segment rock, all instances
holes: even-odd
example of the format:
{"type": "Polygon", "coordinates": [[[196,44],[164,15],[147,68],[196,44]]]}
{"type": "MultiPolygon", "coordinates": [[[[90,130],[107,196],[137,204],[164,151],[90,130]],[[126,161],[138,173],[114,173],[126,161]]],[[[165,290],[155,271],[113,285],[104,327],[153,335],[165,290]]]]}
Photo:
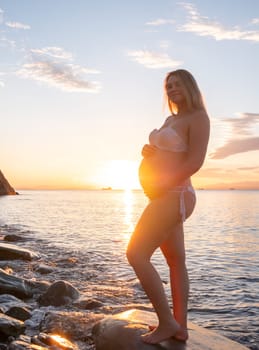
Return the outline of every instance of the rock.
{"type": "Polygon", "coordinates": [[[3,174],[1,170],[0,171],[0,195],[14,195],[18,194],[9,183],[3,174]]]}
{"type": "Polygon", "coordinates": [[[19,320],[24,321],[30,318],[31,316],[31,314],[27,307],[14,306],[10,308],[5,314],[11,317],[15,318],[19,320]]]}
{"type": "MultiPolygon", "coordinates": [[[[68,350],[78,350],[78,347],[67,339],[59,335],[51,335],[43,333],[40,333],[37,337],[38,340],[43,344],[50,346],[55,346],[59,349],[68,350]]],[[[35,336],[34,339],[33,341],[35,341],[35,336]]]]}
{"type": "Polygon", "coordinates": [[[25,331],[25,327],[24,322],[18,320],[3,314],[0,314],[0,333],[8,338],[10,336],[14,336],[16,337],[21,334],[25,331]]]}
{"type": "Polygon", "coordinates": [[[26,304],[22,301],[14,296],[9,294],[1,294],[0,297],[0,310],[2,313],[6,313],[11,307],[15,306],[26,307],[26,304]]]}
{"type": "Polygon", "coordinates": [[[0,243],[0,258],[1,260],[10,259],[19,259],[28,260],[30,261],[34,259],[39,259],[40,257],[38,254],[27,249],[22,248],[12,244],[6,243],[0,243]]]}
{"type": "Polygon", "coordinates": [[[60,280],[62,281],[60,281],[54,282],[47,290],[44,294],[40,296],[38,300],[41,306],[49,306],[47,305],[59,306],[64,305],[70,303],[74,300],[78,299],[80,295],[79,291],[74,287],[69,282],[60,280]]]}
{"type": "Polygon", "coordinates": [[[0,269],[0,294],[4,294],[4,293],[13,295],[20,298],[27,298],[31,297],[35,294],[40,294],[46,291],[49,286],[49,283],[45,282],[37,282],[24,279],[11,275],[7,274],[4,270],[0,269]]]}
{"type": "Polygon", "coordinates": [[[35,271],[41,274],[48,274],[53,272],[54,271],[53,267],[43,264],[38,265],[35,269],[35,271]]]}
{"type": "Polygon", "coordinates": [[[103,303],[97,300],[93,299],[85,299],[83,298],[73,303],[73,306],[77,307],[81,309],[86,309],[90,310],[96,308],[102,307],[103,305],[103,303]]]}
{"type": "Polygon", "coordinates": [[[0,293],[5,293],[9,294],[9,293],[22,298],[31,297],[32,295],[31,291],[30,291],[26,285],[24,280],[20,278],[7,274],[6,272],[1,269],[0,270],[0,293]]]}
{"type": "Polygon", "coordinates": [[[8,348],[10,350],[47,350],[50,348],[48,347],[43,347],[35,344],[31,344],[20,340],[16,340],[11,343],[8,348]]]}
{"type": "Polygon", "coordinates": [[[5,314],[9,316],[17,319],[23,321],[24,321],[32,316],[28,309],[26,304],[17,298],[11,295],[5,294],[1,295],[0,296],[0,311],[5,314]]]}
{"type": "Polygon", "coordinates": [[[105,316],[101,314],[96,314],[89,312],[80,312],[68,311],[70,312],[62,311],[48,311],[44,319],[41,323],[41,328],[42,332],[48,333],[61,334],[74,341],[92,342],[91,335],[91,331],[93,326],[96,322],[105,316]]]}
{"type": "Polygon", "coordinates": [[[9,234],[4,236],[4,241],[15,242],[24,240],[24,238],[18,235],[14,234],[9,234]]]}
{"type": "Polygon", "coordinates": [[[189,339],[186,344],[182,342],[177,341],[172,338],[157,345],[151,345],[144,343],[141,339],[140,335],[149,331],[148,325],[153,324],[157,324],[157,319],[155,314],[151,312],[136,310],[133,309],[104,319],[98,322],[93,328],[93,336],[96,347],[96,350],[153,350],[157,349],[174,350],[242,350],[249,349],[216,333],[190,323],[188,323],[189,335],[189,339]]]}

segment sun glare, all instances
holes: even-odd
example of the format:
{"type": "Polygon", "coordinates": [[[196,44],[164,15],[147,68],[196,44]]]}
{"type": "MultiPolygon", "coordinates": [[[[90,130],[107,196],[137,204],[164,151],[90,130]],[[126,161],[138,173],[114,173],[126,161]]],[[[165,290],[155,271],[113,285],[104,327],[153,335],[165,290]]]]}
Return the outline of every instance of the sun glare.
{"type": "Polygon", "coordinates": [[[138,177],[138,163],[133,161],[125,160],[113,160],[106,163],[98,176],[99,180],[98,181],[102,187],[110,187],[113,189],[118,189],[129,190],[136,189],[140,188],[138,177]]]}

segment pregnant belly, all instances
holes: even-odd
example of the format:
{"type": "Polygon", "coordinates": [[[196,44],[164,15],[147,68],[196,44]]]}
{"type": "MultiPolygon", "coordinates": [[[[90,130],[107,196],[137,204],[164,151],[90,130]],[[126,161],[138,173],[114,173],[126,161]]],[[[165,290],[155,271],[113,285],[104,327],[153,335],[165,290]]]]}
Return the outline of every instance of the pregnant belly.
{"type": "Polygon", "coordinates": [[[144,158],[143,158],[140,164],[139,169],[139,180],[141,185],[143,189],[147,189],[150,186],[154,186],[157,184],[166,183],[164,182],[169,182],[170,179],[172,174],[172,168],[171,164],[168,164],[168,161],[164,161],[166,160],[155,156],[144,158]]]}

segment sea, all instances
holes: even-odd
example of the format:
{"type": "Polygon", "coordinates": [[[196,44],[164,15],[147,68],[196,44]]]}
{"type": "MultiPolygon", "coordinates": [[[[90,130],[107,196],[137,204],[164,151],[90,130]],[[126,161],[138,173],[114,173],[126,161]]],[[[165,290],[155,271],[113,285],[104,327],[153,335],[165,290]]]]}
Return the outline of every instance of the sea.
{"type": "MultiPolygon", "coordinates": [[[[141,191],[92,190],[72,191],[37,191],[21,190],[19,196],[0,196],[0,232],[19,234],[28,238],[24,244],[35,251],[40,250],[44,257],[57,268],[56,277],[68,280],[82,292],[112,307],[119,305],[150,305],[135,275],[125,257],[126,246],[136,223],[148,200],[141,191]],[[57,262],[62,257],[79,262],[73,269],[59,269],[57,262]]],[[[259,191],[233,190],[197,190],[197,203],[194,213],[185,223],[185,236],[187,260],[190,282],[189,321],[217,332],[254,350],[259,348],[259,191]]],[[[162,278],[166,292],[170,299],[170,287],[167,264],[159,250],[154,255],[152,260],[162,278]]]]}

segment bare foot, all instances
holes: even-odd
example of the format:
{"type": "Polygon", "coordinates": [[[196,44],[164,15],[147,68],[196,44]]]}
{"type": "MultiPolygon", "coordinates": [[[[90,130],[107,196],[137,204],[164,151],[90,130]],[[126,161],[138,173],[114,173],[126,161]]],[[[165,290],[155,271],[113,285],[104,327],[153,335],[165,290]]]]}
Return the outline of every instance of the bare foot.
{"type": "Polygon", "coordinates": [[[189,336],[188,337],[188,332],[187,328],[181,327],[180,328],[175,334],[173,337],[175,339],[182,342],[186,342],[187,341],[189,336]]]}
{"type": "Polygon", "coordinates": [[[180,331],[180,327],[178,323],[176,321],[172,321],[171,323],[165,326],[160,325],[152,330],[152,331],[147,333],[143,335],[142,336],[143,341],[150,344],[157,344],[176,335],[177,332],[180,331]]]}
{"type": "MultiPolygon", "coordinates": [[[[175,335],[172,337],[175,339],[182,342],[186,342],[187,341],[189,337],[187,328],[185,328],[181,326],[180,325],[180,329],[176,331],[175,335]]],[[[152,331],[156,329],[158,327],[154,325],[149,325],[150,332],[151,331],[152,331]]]]}

